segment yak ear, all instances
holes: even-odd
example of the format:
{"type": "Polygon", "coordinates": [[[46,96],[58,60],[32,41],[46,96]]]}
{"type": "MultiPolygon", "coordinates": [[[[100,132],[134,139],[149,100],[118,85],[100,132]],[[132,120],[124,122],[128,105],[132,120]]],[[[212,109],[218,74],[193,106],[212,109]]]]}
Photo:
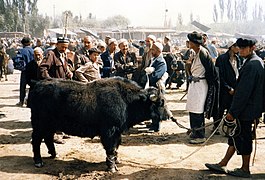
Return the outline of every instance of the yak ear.
{"type": "Polygon", "coordinates": [[[148,97],[147,98],[146,91],[145,90],[141,90],[141,94],[140,92],[139,96],[141,100],[146,101],[148,97]]]}

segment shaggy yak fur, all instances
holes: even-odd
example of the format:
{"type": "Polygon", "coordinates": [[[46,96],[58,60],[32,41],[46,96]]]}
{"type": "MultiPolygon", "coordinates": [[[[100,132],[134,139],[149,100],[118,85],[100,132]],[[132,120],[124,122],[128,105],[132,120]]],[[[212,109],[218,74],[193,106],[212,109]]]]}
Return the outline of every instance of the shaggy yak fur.
{"type": "Polygon", "coordinates": [[[82,137],[88,137],[92,138],[99,135],[102,144],[106,152],[106,162],[109,171],[113,171],[117,170],[116,164],[117,162],[117,150],[121,142],[121,134],[133,126],[145,120],[152,119],[160,120],[164,112],[164,100],[162,94],[155,88],[142,89],[135,83],[129,80],[121,78],[106,78],[86,84],[74,81],[55,79],[44,80],[36,83],[35,88],[29,93],[31,113],[31,121],[33,130],[32,135],[32,142],[35,166],[42,167],[43,163],[40,152],[40,146],[43,139],[52,158],[56,157],[55,147],[53,142],[54,132],[59,131],[72,135],[82,137]]]}

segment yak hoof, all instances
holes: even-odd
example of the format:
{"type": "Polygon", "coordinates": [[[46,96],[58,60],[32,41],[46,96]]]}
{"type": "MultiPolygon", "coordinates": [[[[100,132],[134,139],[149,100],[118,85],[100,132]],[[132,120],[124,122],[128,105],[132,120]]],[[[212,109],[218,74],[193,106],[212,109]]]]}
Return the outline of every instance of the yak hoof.
{"type": "Polygon", "coordinates": [[[115,164],[121,164],[121,161],[117,158],[115,158],[115,164]]]}
{"type": "Polygon", "coordinates": [[[35,164],[35,167],[40,168],[44,166],[43,162],[42,161],[40,162],[35,162],[34,166],[35,164]]]}
{"type": "Polygon", "coordinates": [[[116,165],[113,165],[115,166],[108,167],[107,171],[112,173],[116,173],[114,172],[118,171],[118,169],[116,165]]]}

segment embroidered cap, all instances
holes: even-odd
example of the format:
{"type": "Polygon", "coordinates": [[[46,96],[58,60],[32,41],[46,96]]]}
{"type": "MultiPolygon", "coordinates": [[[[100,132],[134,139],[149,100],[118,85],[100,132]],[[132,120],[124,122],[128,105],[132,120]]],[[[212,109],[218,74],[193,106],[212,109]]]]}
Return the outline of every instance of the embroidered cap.
{"type": "Polygon", "coordinates": [[[69,43],[69,39],[66,37],[58,37],[57,39],[57,43],[69,43]]]}

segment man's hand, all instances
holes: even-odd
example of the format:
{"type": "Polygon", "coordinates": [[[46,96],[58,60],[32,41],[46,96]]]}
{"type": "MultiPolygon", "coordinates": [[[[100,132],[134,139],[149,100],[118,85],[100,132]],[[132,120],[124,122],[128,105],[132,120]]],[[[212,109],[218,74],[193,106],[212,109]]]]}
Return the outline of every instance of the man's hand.
{"type": "Polygon", "coordinates": [[[234,118],[229,112],[226,116],[226,120],[230,121],[234,121],[234,118]]]}
{"type": "Polygon", "coordinates": [[[73,73],[72,72],[68,72],[66,75],[67,79],[72,79],[73,77],[73,73]]]}
{"type": "Polygon", "coordinates": [[[229,92],[230,95],[234,95],[234,89],[231,88],[229,92]]]}
{"type": "Polygon", "coordinates": [[[154,72],[155,68],[153,67],[147,67],[146,69],[145,67],[145,72],[148,74],[150,74],[154,72]]]}

